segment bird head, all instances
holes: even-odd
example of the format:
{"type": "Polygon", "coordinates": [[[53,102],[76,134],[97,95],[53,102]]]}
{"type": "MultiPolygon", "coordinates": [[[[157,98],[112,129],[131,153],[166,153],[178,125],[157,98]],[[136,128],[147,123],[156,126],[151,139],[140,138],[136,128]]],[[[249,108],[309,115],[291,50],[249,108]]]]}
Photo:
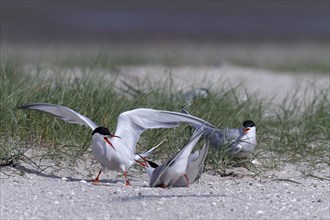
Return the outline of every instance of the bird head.
{"type": "Polygon", "coordinates": [[[254,122],[250,120],[247,120],[243,122],[243,131],[245,135],[246,135],[254,131],[255,134],[255,132],[256,126],[254,122]]]}
{"type": "Polygon", "coordinates": [[[103,140],[107,143],[115,150],[116,150],[110,141],[110,138],[117,137],[115,138],[120,138],[120,137],[113,134],[112,135],[108,128],[104,127],[97,127],[97,128],[93,130],[92,137],[94,134],[98,134],[102,136],[103,140]]]}

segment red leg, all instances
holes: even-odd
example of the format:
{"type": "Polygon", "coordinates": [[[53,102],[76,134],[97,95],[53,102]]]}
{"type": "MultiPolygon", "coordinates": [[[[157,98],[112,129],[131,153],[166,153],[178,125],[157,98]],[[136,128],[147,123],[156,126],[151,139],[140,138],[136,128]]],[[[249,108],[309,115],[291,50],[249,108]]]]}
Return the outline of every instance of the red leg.
{"type": "Polygon", "coordinates": [[[101,169],[98,174],[96,178],[92,181],[92,184],[97,184],[101,181],[99,181],[99,177],[102,171],[102,169],[101,169]]]}
{"type": "Polygon", "coordinates": [[[190,185],[190,181],[187,175],[185,173],[184,175],[188,183],[187,187],[191,186],[190,185]]]}
{"type": "Polygon", "coordinates": [[[127,177],[127,173],[125,170],[124,174],[125,180],[125,185],[127,186],[131,186],[130,182],[129,182],[127,177]]]}

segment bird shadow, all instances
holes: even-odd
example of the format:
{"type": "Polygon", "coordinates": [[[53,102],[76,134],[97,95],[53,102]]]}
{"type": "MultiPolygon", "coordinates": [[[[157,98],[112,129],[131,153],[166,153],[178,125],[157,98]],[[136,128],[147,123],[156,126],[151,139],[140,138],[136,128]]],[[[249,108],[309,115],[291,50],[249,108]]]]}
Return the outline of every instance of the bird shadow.
{"type": "MultiPolygon", "coordinates": [[[[9,166],[19,172],[14,172],[23,177],[25,173],[32,174],[34,174],[41,177],[56,179],[65,179],[65,181],[72,182],[83,182],[92,183],[93,181],[93,179],[80,178],[74,177],[66,177],[57,175],[53,173],[48,173],[43,171],[46,169],[48,168],[46,168],[41,170],[38,168],[29,168],[19,164],[10,164],[9,166]]],[[[125,182],[120,180],[114,179],[101,179],[99,182],[99,184],[92,184],[95,185],[100,185],[107,184],[112,183],[110,184],[115,184],[119,182],[123,182],[124,183],[125,182]]]]}
{"type": "Polygon", "coordinates": [[[180,194],[162,195],[145,195],[137,194],[139,195],[120,197],[113,198],[112,200],[116,200],[121,202],[130,201],[134,201],[150,200],[155,199],[155,200],[167,198],[169,199],[178,198],[213,198],[226,197],[229,195],[221,194],[180,194]]]}

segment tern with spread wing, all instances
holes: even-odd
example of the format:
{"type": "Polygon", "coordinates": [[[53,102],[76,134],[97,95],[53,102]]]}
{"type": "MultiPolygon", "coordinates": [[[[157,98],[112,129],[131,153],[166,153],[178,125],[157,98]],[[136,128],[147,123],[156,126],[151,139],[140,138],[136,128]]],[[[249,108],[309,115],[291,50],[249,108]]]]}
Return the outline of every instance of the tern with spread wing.
{"type": "MultiPolygon", "coordinates": [[[[250,120],[243,121],[243,126],[240,128],[212,129],[208,129],[204,131],[204,135],[210,138],[210,145],[217,149],[221,149],[224,147],[228,146],[231,155],[235,158],[250,158],[254,152],[256,145],[256,126],[254,122],[250,120]]],[[[181,112],[189,115],[189,113],[183,106],[181,112]]],[[[191,125],[197,129],[200,125],[193,124],[191,125]]]]}
{"type": "Polygon", "coordinates": [[[197,181],[201,178],[201,176],[204,171],[204,164],[209,148],[209,138],[206,138],[205,144],[204,145],[201,151],[196,151],[192,154],[189,156],[186,171],[186,175],[188,178],[189,182],[187,182],[187,179],[183,176],[180,177],[173,186],[176,187],[185,187],[197,181]]]}
{"type": "Polygon", "coordinates": [[[196,151],[194,154],[191,154],[192,150],[203,135],[203,130],[199,129],[193,135],[183,149],[179,151],[176,155],[169,159],[165,164],[159,165],[142,157],[145,160],[146,164],[145,166],[150,180],[149,185],[152,187],[184,187],[188,186],[192,183],[199,179],[203,171],[203,166],[208,150],[209,142],[208,138],[201,152],[196,151]]]}
{"type": "MultiPolygon", "coordinates": [[[[136,144],[141,135],[146,129],[165,128],[172,128],[177,126],[181,123],[186,123],[193,124],[199,127],[205,125],[208,127],[215,127],[207,122],[194,116],[188,115],[182,113],[144,108],[139,108],[121,113],[118,118],[116,130],[114,134],[104,127],[100,127],[88,118],[65,106],[43,103],[28,103],[17,108],[22,109],[36,110],[50,114],[66,122],[71,123],[78,124],[89,127],[93,130],[92,135],[92,152],[96,160],[100,163],[102,167],[98,175],[95,180],[96,184],[99,180],[99,176],[103,170],[114,170],[119,172],[123,172],[125,179],[125,184],[130,185],[127,176],[127,170],[137,161],[141,158],[138,154],[135,154],[136,144]]],[[[148,157],[157,146],[142,154],[141,156],[148,157]]]]}

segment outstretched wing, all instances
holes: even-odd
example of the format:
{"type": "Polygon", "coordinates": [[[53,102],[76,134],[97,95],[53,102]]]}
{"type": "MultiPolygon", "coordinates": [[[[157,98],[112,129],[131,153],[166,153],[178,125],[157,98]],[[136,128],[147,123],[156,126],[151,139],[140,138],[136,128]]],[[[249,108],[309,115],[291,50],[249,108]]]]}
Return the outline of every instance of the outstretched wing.
{"type": "Polygon", "coordinates": [[[124,112],[119,115],[115,135],[123,138],[113,140],[113,144],[116,145],[116,141],[120,142],[124,146],[134,153],[135,151],[136,143],[140,137],[141,133],[147,129],[164,128],[172,128],[177,126],[181,123],[186,123],[195,124],[199,127],[205,126],[203,128],[204,130],[216,128],[211,124],[199,118],[195,117],[191,115],[187,115],[182,113],[144,108],[139,108],[133,110],[124,112]]]}
{"type": "Polygon", "coordinates": [[[204,163],[207,156],[209,150],[210,140],[209,138],[206,138],[206,141],[204,145],[202,150],[201,150],[198,158],[190,163],[188,163],[187,170],[187,176],[189,177],[191,174],[191,183],[198,180],[201,176],[203,172],[204,167],[204,163]],[[197,174],[194,178],[194,174],[197,170],[197,174]]]}
{"type": "Polygon", "coordinates": [[[69,108],[64,106],[45,103],[29,103],[18,107],[18,109],[24,109],[35,110],[46,113],[50,114],[66,122],[71,123],[77,124],[89,127],[93,130],[98,127],[95,123],[85,116],[80,114],[69,108]]]}
{"type": "MultiPolygon", "coordinates": [[[[206,141],[201,151],[190,155],[186,171],[186,174],[190,181],[190,183],[192,183],[198,180],[201,176],[203,172],[204,164],[209,148],[209,144],[210,142],[209,138],[206,138],[206,141]]],[[[188,185],[188,183],[185,177],[181,176],[173,186],[176,187],[184,187],[188,185]]]]}
{"type": "MultiPolygon", "coordinates": [[[[155,169],[150,181],[150,186],[156,186],[159,184],[158,181],[162,176],[162,175],[166,175],[166,172],[169,167],[170,167],[180,159],[178,158],[185,157],[186,157],[188,162],[188,158],[191,152],[203,134],[203,130],[202,129],[198,129],[193,135],[183,149],[170,159],[163,165],[160,166],[155,169]]],[[[183,168],[181,169],[186,170],[187,165],[186,163],[184,167],[180,167],[178,168],[183,168]]]]}

